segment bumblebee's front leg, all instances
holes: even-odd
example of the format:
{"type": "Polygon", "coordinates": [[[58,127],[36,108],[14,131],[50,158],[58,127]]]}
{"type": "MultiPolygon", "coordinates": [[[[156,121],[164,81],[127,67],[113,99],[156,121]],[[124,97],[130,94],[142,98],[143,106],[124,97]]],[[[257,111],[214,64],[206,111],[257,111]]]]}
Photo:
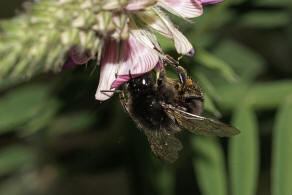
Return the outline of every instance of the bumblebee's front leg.
{"type": "Polygon", "coordinates": [[[177,66],[176,70],[181,84],[182,84],[182,88],[183,86],[184,88],[187,83],[188,76],[186,70],[181,66],[177,66]]]}

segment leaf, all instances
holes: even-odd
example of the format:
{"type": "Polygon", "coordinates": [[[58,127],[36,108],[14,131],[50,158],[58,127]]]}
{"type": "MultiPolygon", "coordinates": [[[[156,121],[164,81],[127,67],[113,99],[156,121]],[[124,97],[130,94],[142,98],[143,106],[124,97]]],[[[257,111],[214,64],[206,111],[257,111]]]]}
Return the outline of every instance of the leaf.
{"type": "Polygon", "coordinates": [[[76,113],[72,113],[61,116],[52,121],[49,129],[49,133],[53,135],[59,135],[72,132],[76,132],[87,129],[88,128],[96,122],[97,120],[93,114],[88,112],[80,112],[76,113]]]}
{"type": "Polygon", "coordinates": [[[223,41],[222,43],[218,44],[214,52],[215,55],[219,57],[231,66],[232,68],[241,79],[247,80],[251,80],[253,79],[265,70],[265,66],[264,65],[265,61],[261,56],[250,49],[236,42],[228,40],[229,41],[223,41]]]}
{"type": "Polygon", "coordinates": [[[40,113],[47,102],[49,89],[47,85],[31,85],[15,89],[0,99],[0,134],[11,130],[15,127],[25,122],[34,117],[37,117],[37,114],[40,113]]]}
{"type": "Polygon", "coordinates": [[[217,117],[221,117],[221,114],[214,104],[212,100],[213,99],[210,99],[208,95],[205,94],[204,97],[204,109],[212,113],[217,117]]]}
{"type": "Polygon", "coordinates": [[[258,0],[254,2],[256,5],[265,6],[284,6],[286,7],[287,5],[291,7],[291,5],[292,5],[290,0],[258,0]]]}
{"type": "Polygon", "coordinates": [[[220,99],[220,95],[219,95],[217,90],[216,88],[207,77],[206,75],[199,71],[196,71],[194,74],[198,81],[200,86],[204,89],[204,93],[206,93],[213,99],[217,101],[220,99]]]}
{"type": "Polygon", "coordinates": [[[229,148],[229,165],[231,176],[232,191],[232,195],[255,195],[258,181],[259,165],[259,144],[258,129],[257,120],[254,111],[247,105],[241,103],[241,106],[236,109],[233,120],[233,125],[241,131],[240,134],[230,139],[229,148]]]}
{"type": "Polygon", "coordinates": [[[291,94],[292,88],[292,81],[290,80],[283,80],[281,81],[277,81],[261,83],[258,83],[252,87],[249,91],[247,95],[247,98],[250,103],[254,108],[259,109],[269,109],[276,108],[280,105],[281,105],[284,100],[291,94]]]}
{"type": "Polygon", "coordinates": [[[255,109],[259,110],[268,109],[272,109],[276,108],[283,103],[284,100],[291,94],[292,88],[292,80],[280,80],[282,81],[264,82],[259,82],[252,85],[252,86],[245,82],[233,84],[226,85],[216,86],[216,88],[221,97],[219,102],[220,106],[224,107],[226,109],[232,109],[237,106],[239,101],[244,100],[255,109]]]}
{"type": "Polygon", "coordinates": [[[6,148],[2,148],[0,151],[0,176],[10,173],[23,166],[31,164],[31,160],[32,161],[34,156],[32,151],[28,148],[21,146],[13,146],[6,148]]]}
{"type": "Polygon", "coordinates": [[[38,116],[31,119],[28,123],[24,125],[21,129],[23,129],[22,135],[25,136],[31,135],[32,134],[50,125],[56,115],[56,114],[60,107],[60,102],[53,98],[51,98],[46,104],[42,109],[42,112],[38,116]]]}
{"type": "Polygon", "coordinates": [[[284,27],[284,26],[289,24],[291,16],[290,15],[288,12],[278,11],[277,12],[273,11],[267,12],[268,11],[261,12],[257,11],[255,12],[248,12],[248,14],[243,16],[239,22],[242,26],[248,27],[259,28],[273,28],[284,27]]]}
{"type": "Polygon", "coordinates": [[[220,95],[219,103],[218,103],[222,108],[231,110],[235,109],[238,104],[239,101],[243,100],[246,96],[249,89],[249,85],[245,82],[237,82],[239,83],[234,83],[221,85],[219,86],[215,86],[217,90],[220,95]]]}
{"type": "Polygon", "coordinates": [[[235,81],[237,77],[237,76],[234,72],[230,67],[229,65],[225,63],[225,62],[214,55],[202,50],[201,50],[197,52],[196,56],[196,60],[202,65],[208,68],[218,71],[226,80],[231,81],[235,81]]]}
{"type": "Polygon", "coordinates": [[[273,140],[272,155],[272,195],[292,195],[292,187],[291,183],[292,179],[292,158],[291,154],[292,142],[292,100],[292,94],[287,99],[282,105],[279,109],[277,115],[275,123],[273,140]]]}
{"type": "Polygon", "coordinates": [[[196,169],[196,174],[200,189],[203,195],[227,195],[226,172],[225,167],[224,156],[221,145],[218,140],[218,138],[212,137],[193,136],[191,140],[192,149],[195,151],[195,155],[193,158],[193,164],[195,171],[196,169]]]}
{"type": "Polygon", "coordinates": [[[166,166],[162,167],[157,171],[156,178],[156,182],[155,182],[157,186],[158,194],[163,195],[173,195],[174,193],[175,179],[173,170],[168,167],[164,167],[166,166]]]}

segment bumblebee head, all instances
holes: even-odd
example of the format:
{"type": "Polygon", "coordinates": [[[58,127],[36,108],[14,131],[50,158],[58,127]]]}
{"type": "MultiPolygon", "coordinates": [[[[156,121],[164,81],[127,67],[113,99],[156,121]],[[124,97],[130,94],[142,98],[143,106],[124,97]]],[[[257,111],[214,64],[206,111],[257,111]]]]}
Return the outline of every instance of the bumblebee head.
{"type": "Polygon", "coordinates": [[[143,75],[135,78],[133,78],[129,81],[128,82],[127,87],[129,91],[133,94],[137,94],[138,95],[146,93],[152,92],[153,88],[153,84],[154,84],[152,76],[150,73],[147,73],[143,75]]]}

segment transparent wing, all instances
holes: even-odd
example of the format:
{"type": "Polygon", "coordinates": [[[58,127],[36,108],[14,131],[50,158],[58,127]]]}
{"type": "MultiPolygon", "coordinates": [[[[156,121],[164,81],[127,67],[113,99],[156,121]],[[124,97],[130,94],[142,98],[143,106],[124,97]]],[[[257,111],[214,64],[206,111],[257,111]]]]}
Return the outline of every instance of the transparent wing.
{"type": "Polygon", "coordinates": [[[163,106],[169,114],[174,116],[178,124],[193,133],[199,135],[214,135],[224,137],[233,136],[240,133],[237,129],[233,127],[216,120],[189,113],[174,107],[174,106],[167,104],[163,104],[163,106]]]}
{"type": "Polygon", "coordinates": [[[155,156],[156,156],[161,159],[163,159],[169,162],[174,162],[178,157],[178,152],[183,149],[181,142],[175,137],[173,133],[169,133],[164,130],[159,132],[157,131],[151,131],[147,130],[147,131],[144,130],[146,136],[147,136],[151,149],[155,156]]]}

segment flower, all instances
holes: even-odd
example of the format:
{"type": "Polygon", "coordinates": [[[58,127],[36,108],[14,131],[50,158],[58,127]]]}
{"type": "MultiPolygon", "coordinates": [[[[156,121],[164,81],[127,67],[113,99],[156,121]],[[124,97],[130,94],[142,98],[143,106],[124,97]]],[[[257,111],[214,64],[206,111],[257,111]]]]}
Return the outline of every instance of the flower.
{"type": "MultiPolygon", "coordinates": [[[[202,15],[203,11],[203,5],[220,2],[220,0],[128,0],[109,0],[104,2],[101,7],[103,11],[97,14],[98,23],[92,27],[100,37],[102,44],[99,44],[98,56],[97,61],[101,64],[99,84],[95,96],[97,100],[103,101],[109,99],[114,93],[113,91],[122,84],[130,79],[129,72],[133,78],[143,74],[153,69],[164,56],[163,52],[154,33],[157,32],[173,41],[178,54],[191,56],[195,53],[193,47],[186,37],[180,32],[170,20],[162,9],[166,10],[174,14],[187,20],[202,15]]],[[[84,61],[90,59],[89,54],[85,59],[83,54],[72,58],[71,54],[71,59],[75,60],[75,64],[79,64],[84,61]],[[83,59],[76,62],[76,58],[83,59]]],[[[80,19],[76,19],[75,26],[82,26],[85,22],[80,19]]],[[[84,7],[93,5],[83,4],[84,7]]]]}
{"type": "Polygon", "coordinates": [[[62,68],[63,70],[66,69],[73,67],[76,65],[86,64],[89,60],[93,59],[93,56],[90,56],[89,52],[84,52],[80,51],[77,47],[73,47],[69,52],[69,57],[66,61],[62,68]]]}

